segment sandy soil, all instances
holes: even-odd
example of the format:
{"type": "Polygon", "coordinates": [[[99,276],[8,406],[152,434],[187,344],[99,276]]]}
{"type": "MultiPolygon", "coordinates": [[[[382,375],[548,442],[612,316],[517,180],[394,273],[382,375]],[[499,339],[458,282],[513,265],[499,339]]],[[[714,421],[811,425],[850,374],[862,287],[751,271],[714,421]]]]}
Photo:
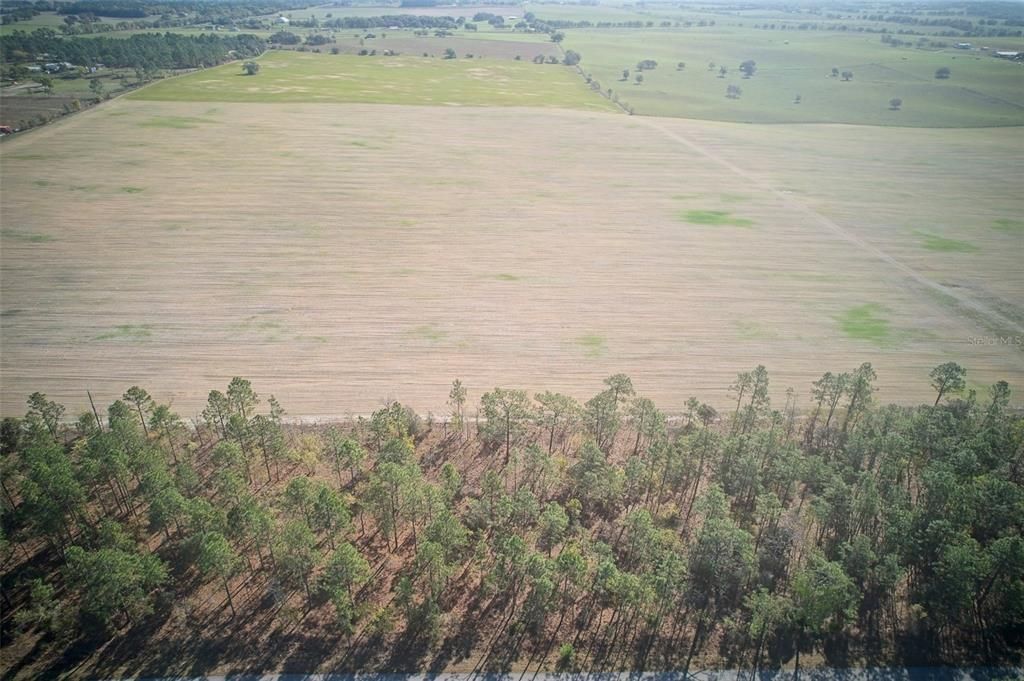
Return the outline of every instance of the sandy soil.
{"type": "Polygon", "coordinates": [[[0,246],[2,414],[17,414],[35,389],[82,411],[87,388],[104,404],[137,382],[188,418],[200,409],[207,390],[224,386],[233,374],[249,377],[260,394],[275,393],[292,415],[323,417],[369,412],[388,396],[443,414],[450,380],[462,378],[473,401],[495,385],[566,391],[584,399],[599,391],[603,376],[622,371],[663,408],[677,411],[691,394],[725,405],[735,373],[765,363],[777,395],[791,385],[805,404],[810,382],[826,370],[848,370],[867,360],[876,366],[881,399],[912,402],[928,398],[927,369],[943,361],[960,361],[977,387],[1002,379],[1024,385],[1023,348],[986,340],[1019,334],[1022,282],[1020,233],[991,229],[992,220],[1024,215],[1010,178],[1020,177],[1023,142],[1017,130],[951,131],[731,125],[578,112],[312,104],[197,104],[118,101],[2,145],[2,238],[0,246]],[[889,324],[884,338],[851,338],[841,327],[844,313],[868,304],[889,324]],[[920,230],[971,241],[976,252],[935,252],[920,248],[920,230]],[[692,224],[687,215],[722,210],[750,226],[692,224]]]}

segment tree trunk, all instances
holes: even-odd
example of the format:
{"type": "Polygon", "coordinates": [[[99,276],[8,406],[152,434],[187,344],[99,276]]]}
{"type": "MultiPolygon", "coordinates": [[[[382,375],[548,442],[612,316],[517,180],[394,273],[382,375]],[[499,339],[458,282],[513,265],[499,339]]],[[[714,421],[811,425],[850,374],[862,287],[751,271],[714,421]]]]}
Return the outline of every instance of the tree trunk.
{"type": "MultiPolygon", "coordinates": [[[[90,391],[87,390],[87,394],[96,420],[96,425],[98,430],[102,433],[103,429],[102,421],[101,421],[97,411],[90,391]]],[[[145,424],[143,418],[143,426],[145,430],[145,424]]],[[[140,416],[141,418],[141,411],[140,416]]],[[[148,432],[147,435],[148,438],[148,432]]]]}
{"type": "Polygon", "coordinates": [[[143,426],[145,435],[148,440],[148,429],[146,425],[144,415],[141,409],[141,404],[137,404],[137,410],[139,414],[141,422],[143,426]]]}
{"type": "Polygon", "coordinates": [[[233,603],[232,597],[227,577],[226,579],[224,577],[223,582],[229,606],[231,610],[233,620],[237,615],[233,603]]]}
{"type": "Polygon", "coordinates": [[[504,465],[508,464],[510,457],[510,414],[506,414],[506,449],[505,456],[504,465]]]}

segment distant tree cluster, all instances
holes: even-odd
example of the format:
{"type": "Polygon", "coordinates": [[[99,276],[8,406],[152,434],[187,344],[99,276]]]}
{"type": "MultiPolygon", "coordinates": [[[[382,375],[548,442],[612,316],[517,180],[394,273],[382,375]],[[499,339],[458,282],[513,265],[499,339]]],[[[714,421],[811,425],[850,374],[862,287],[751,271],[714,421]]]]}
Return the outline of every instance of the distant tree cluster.
{"type": "MultiPolygon", "coordinates": [[[[71,420],[63,407],[38,392],[30,396],[25,416],[0,423],[0,589],[6,613],[5,641],[28,634],[36,644],[11,647],[44,676],[56,676],[69,646],[80,656],[102,645],[108,662],[130,671],[132,646],[106,645],[186,607],[203,626],[225,631],[224,618],[271,623],[316,610],[305,636],[371,661],[370,651],[398,649],[439,656],[471,629],[486,633],[464,651],[481,669],[531,656],[541,668],[567,670],[612,668],[689,670],[699,660],[755,670],[796,666],[811,652],[833,666],[868,653],[897,665],[905,658],[885,642],[912,636],[914,663],[994,664],[1020,655],[1024,603],[1024,418],[1010,407],[1010,387],[999,381],[983,396],[967,389],[966,370],[951,361],[931,370],[935,403],[914,407],[877,404],[872,364],[824,375],[811,386],[809,407],[800,411],[796,391],[786,390],[784,404],[774,403],[765,367],[738,374],[722,411],[691,397],[681,415],[671,420],[622,373],[607,378],[596,395],[582,403],[565,394],[495,387],[473,400],[460,380],[450,387],[448,419],[423,418],[399,402],[389,402],[366,418],[320,426],[287,425],[281,405],[240,377],[210,393],[201,415],[190,423],[138,386],[100,412],[95,407],[71,420]]],[[[277,665],[291,653],[257,634],[238,645],[263,647],[260,664],[277,665]]]]}
{"type": "Polygon", "coordinates": [[[194,68],[215,65],[236,57],[246,58],[259,55],[267,45],[263,39],[252,35],[240,34],[222,36],[210,34],[196,35],[185,35],[173,33],[155,34],[138,34],[125,38],[110,38],[103,36],[91,38],[62,38],[50,29],[39,29],[30,34],[18,31],[0,37],[0,59],[9,62],[19,59],[35,59],[46,53],[48,59],[80,65],[103,64],[110,67],[154,69],[173,69],[194,68]]]}

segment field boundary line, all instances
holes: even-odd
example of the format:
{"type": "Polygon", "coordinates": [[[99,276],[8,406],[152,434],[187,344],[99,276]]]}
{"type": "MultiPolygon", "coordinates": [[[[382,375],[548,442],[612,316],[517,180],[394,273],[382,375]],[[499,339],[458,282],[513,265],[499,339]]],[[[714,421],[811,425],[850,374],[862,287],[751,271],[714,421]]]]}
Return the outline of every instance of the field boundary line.
{"type": "MultiPolygon", "coordinates": [[[[164,81],[180,78],[205,69],[186,69],[179,73],[151,80],[139,86],[121,91],[80,111],[61,116],[42,125],[37,126],[19,132],[3,143],[12,147],[18,146],[18,141],[24,139],[31,139],[36,140],[49,135],[43,135],[46,131],[60,128],[61,126],[70,125],[88,115],[101,109],[108,110],[115,108],[126,99],[130,99],[132,95],[164,81]]],[[[234,59],[217,65],[218,66],[234,63],[243,62],[243,59],[234,59]]],[[[268,52],[265,50],[252,59],[258,59],[268,52]]]]}
{"type": "Polygon", "coordinates": [[[1024,325],[983,304],[978,301],[927,277],[836,222],[710,150],[704,146],[675,131],[668,129],[652,118],[640,116],[639,120],[665,136],[723,167],[761,189],[769,192],[784,205],[810,218],[836,235],[892,267],[923,286],[955,300],[985,318],[991,325],[1007,327],[1018,333],[1024,333],[1024,325]]]}

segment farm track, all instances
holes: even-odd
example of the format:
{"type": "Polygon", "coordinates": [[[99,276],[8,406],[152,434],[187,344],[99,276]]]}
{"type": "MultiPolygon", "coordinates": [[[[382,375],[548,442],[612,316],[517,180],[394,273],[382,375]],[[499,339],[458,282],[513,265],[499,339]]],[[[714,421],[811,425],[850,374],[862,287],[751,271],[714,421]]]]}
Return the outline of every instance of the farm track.
{"type": "Polygon", "coordinates": [[[641,118],[645,123],[665,136],[715,162],[754,185],[770,193],[787,206],[808,216],[846,241],[894,268],[918,284],[954,299],[965,307],[981,315],[989,324],[990,329],[998,333],[1004,333],[1008,329],[1017,334],[1024,333],[1024,327],[1019,320],[1010,318],[972,298],[930,279],[839,224],[783,192],[710,150],[678,133],[665,128],[654,119],[641,118]]]}

